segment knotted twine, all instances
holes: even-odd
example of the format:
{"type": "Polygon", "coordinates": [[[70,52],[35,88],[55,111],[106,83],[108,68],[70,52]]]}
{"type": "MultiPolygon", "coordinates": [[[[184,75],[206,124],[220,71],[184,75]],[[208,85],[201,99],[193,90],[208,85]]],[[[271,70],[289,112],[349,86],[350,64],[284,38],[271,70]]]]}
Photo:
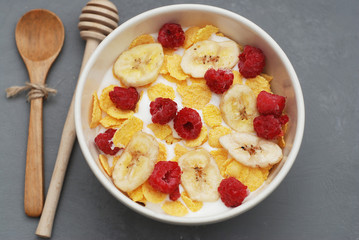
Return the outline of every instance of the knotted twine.
{"type": "Polygon", "coordinates": [[[58,90],[51,88],[50,88],[43,84],[26,82],[24,86],[13,86],[6,89],[7,97],[8,98],[13,97],[24,91],[29,91],[27,95],[27,101],[31,101],[33,99],[40,98],[44,98],[45,101],[49,95],[50,94],[56,94],[58,90]]]}

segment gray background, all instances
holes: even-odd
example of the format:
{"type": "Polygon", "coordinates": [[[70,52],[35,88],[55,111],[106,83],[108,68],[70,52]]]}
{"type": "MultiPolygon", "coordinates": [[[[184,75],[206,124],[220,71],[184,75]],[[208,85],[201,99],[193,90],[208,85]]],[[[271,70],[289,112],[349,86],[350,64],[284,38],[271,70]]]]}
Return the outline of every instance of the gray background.
{"type": "MultiPolygon", "coordinates": [[[[157,222],[137,214],[120,203],[103,188],[89,169],[76,142],[73,150],[53,230],[53,239],[359,239],[359,152],[358,148],[359,92],[359,2],[355,0],[334,1],[318,0],[287,1],[281,0],[247,0],[215,1],[194,1],[194,2],[218,6],[235,12],[253,21],[271,35],[288,55],[299,77],[306,104],[306,122],[303,143],[295,164],[285,180],[267,199],[250,211],[230,220],[213,225],[193,227],[177,226],[157,222]]],[[[44,8],[55,12],[63,21],[66,32],[64,47],[47,78],[47,84],[57,89],[59,93],[44,103],[44,143],[45,191],[49,184],[56,157],[62,129],[77,79],[82,59],[84,44],[77,29],[78,17],[87,0],[26,0],[1,0],[0,17],[0,79],[1,94],[0,99],[0,130],[1,136],[0,154],[0,239],[37,239],[34,234],[39,219],[26,217],[23,210],[23,192],[29,109],[24,95],[11,99],[5,98],[5,89],[13,85],[21,85],[28,80],[27,71],[17,51],[14,38],[14,31],[17,20],[26,12],[35,8],[44,8]]],[[[164,0],[150,1],[133,0],[129,1],[113,0],[119,10],[121,23],[142,12],[159,6],[185,2],[164,0]]]]}

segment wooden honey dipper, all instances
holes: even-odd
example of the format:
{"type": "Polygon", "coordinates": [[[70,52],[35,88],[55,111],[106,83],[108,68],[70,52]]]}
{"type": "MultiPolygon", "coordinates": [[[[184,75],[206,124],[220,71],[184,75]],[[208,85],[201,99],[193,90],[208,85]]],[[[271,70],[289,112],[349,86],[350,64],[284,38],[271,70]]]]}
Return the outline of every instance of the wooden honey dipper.
{"type": "MultiPolygon", "coordinates": [[[[47,195],[43,211],[35,234],[41,237],[51,238],[51,236],[53,223],[66,171],[69,159],[76,136],[74,116],[74,103],[75,95],[74,93],[63,130],[57,157],[47,195]]],[[[108,0],[90,0],[83,9],[79,19],[80,21],[78,25],[81,37],[86,41],[86,46],[80,71],[80,75],[89,58],[101,41],[118,26],[119,17],[116,6],[108,0]]]]}

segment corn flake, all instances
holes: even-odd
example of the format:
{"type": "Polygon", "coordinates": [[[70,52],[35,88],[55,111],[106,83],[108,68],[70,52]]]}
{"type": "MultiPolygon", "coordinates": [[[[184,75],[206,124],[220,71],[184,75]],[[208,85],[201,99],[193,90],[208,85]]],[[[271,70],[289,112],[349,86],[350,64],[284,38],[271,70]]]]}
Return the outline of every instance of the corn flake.
{"type": "Polygon", "coordinates": [[[282,148],[283,148],[287,145],[286,144],[284,137],[287,131],[288,125],[288,123],[286,123],[286,124],[282,126],[283,136],[278,137],[278,139],[277,144],[282,148]]]}
{"type": "Polygon", "coordinates": [[[273,76],[263,73],[259,74],[269,82],[272,81],[273,77],[273,76]]]}
{"type": "Polygon", "coordinates": [[[218,28],[212,25],[206,25],[206,26],[198,30],[198,33],[197,31],[195,42],[203,41],[209,39],[209,37],[213,34],[218,32],[219,30],[218,28]]]}
{"type": "Polygon", "coordinates": [[[186,49],[193,45],[194,44],[196,39],[197,33],[200,28],[196,26],[192,27],[191,27],[186,30],[184,34],[185,34],[185,40],[183,46],[186,49]]]}
{"type": "Polygon", "coordinates": [[[139,45],[147,44],[151,43],[155,43],[155,42],[154,38],[151,35],[147,34],[143,34],[145,35],[141,35],[137,37],[137,38],[132,41],[129,47],[129,49],[130,49],[139,45]]]}
{"type": "Polygon", "coordinates": [[[208,104],[212,97],[212,94],[210,90],[206,84],[202,83],[193,83],[190,85],[177,85],[177,90],[180,95],[182,99],[182,104],[186,107],[194,108],[199,110],[203,108],[208,104]]]}
{"type": "Polygon", "coordinates": [[[244,165],[235,160],[231,159],[233,160],[230,163],[226,168],[225,174],[228,176],[237,178],[240,181],[245,185],[247,186],[250,191],[254,191],[260,187],[268,177],[271,166],[264,168],[252,168],[244,165]]]}
{"type": "Polygon", "coordinates": [[[110,166],[109,168],[108,160],[106,156],[102,154],[100,154],[99,157],[99,161],[102,167],[106,173],[107,175],[111,177],[112,176],[112,172],[110,166]]]}
{"type": "Polygon", "coordinates": [[[155,136],[161,140],[165,140],[168,136],[172,135],[172,130],[170,126],[168,125],[164,125],[153,123],[147,125],[148,128],[151,129],[155,136]]]}
{"type": "Polygon", "coordinates": [[[250,78],[245,81],[245,84],[251,88],[254,92],[256,96],[262,91],[265,91],[271,93],[270,84],[265,78],[259,75],[254,78],[250,78]]]}
{"type": "Polygon", "coordinates": [[[195,212],[199,210],[203,207],[203,202],[194,200],[192,200],[189,196],[187,192],[183,191],[181,194],[181,197],[183,201],[186,205],[190,211],[195,212]]]}
{"type": "Polygon", "coordinates": [[[169,98],[173,100],[174,100],[175,96],[175,92],[173,88],[170,86],[166,85],[162,83],[157,83],[159,84],[153,85],[150,87],[149,87],[147,91],[149,99],[152,101],[159,97],[165,98],[169,98]]]}
{"type": "Polygon", "coordinates": [[[170,135],[168,136],[164,139],[168,145],[169,144],[172,145],[174,143],[176,143],[182,140],[177,138],[176,137],[175,139],[173,135],[170,135]]]}
{"type": "Polygon", "coordinates": [[[188,140],[185,141],[185,146],[190,147],[196,147],[200,146],[206,142],[208,138],[207,130],[208,129],[204,126],[203,125],[201,131],[199,135],[196,139],[188,140]]]}
{"type": "Polygon", "coordinates": [[[219,139],[220,137],[231,133],[232,130],[226,127],[222,126],[219,126],[214,128],[209,131],[209,137],[208,142],[211,147],[221,148],[222,147],[219,141],[219,139]]]}
{"type": "Polygon", "coordinates": [[[145,198],[146,200],[152,203],[159,203],[166,199],[167,194],[165,194],[154,189],[152,187],[148,182],[147,180],[142,186],[142,190],[145,198]]]}
{"type": "Polygon", "coordinates": [[[143,193],[142,186],[141,184],[140,186],[133,190],[127,193],[128,195],[133,201],[138,202],[146,203],[146,200],[143,193]]]}
{"type": "Polygon", "coordinates": [[[157,162],[162,161],[166,161],[167,159],[167,150],[165,144],[161,143],[160,141],[159,143],[159,152],[157,162]]]}
{"type": "Polygon", "coordinates": [[[222,121],[222,118],[220,110],[218,107],[212,104],[208,104],[202,109],[203,119],[204,121],[208,126],[213,128],[214,127],[221,125],[222,121]]]}
{"type": "Polygon", "coordinates": [[[175,216],[181,217],[186,215],[188,212],[187,208],[179,201],[165,201],[163,205],[162,206],[162,210],[163,208],[164,212],[170,215],[175,216]]]}
{"type": "Polygon", "coordinates": [[[92,96],[92,110],[90,122],[90,128],[94,128],[98,126],[100,122],[101,116],[102,118],[102,112],[99,103],[98,97],[96,92],[94,92],[92,96]]]}
{"type": "Polygon", "coordinates": [[[175,50],[170,48],[163,48],[164,55],[168,55],[169,56],[174,54],[175,50]]]}
{"type": "Polygon", "coordinates": [[[206,85],[206,80],[203,78],[194,78],[190,77],[189,79],[193,85],[193,83],[195,83],[199,84],[206,85]]]}
{"type": "Polygon", "coordinates": [[[232,71],[234,76],[233,82],[233,86],[235,84],[243,84],[242,76],[238,71],[234,70],[232,71]]]}
{"type": "Polygon", "coordinates": [[[136,132],[140,131],[143,127],[143,121],[140,119],[134,116],[132,116],[123,123],[120,127],[115,133],[113,138],[113,142],[116,147],[122,148],[126,147],[132,137],[136,132]]]}
{"type": "Polygon", "coordinates": [[[215,160],[220,169],[223,164],[228,158],[228,153],[225,149],[221,148],[221,149],[211,151],[210,153],[213,157],[215,160]]]}
{"type": "Polygon", "coordinates": [[[162,63],[162,65],[159,73],[162,74],[168,74],[167,63],[167,61],[168,55],[164,55],[163,65],[162,63]]]}
{"type": "Polygon", "coordinates": [[[186,83],[186,81],[182,81],[178,80],[177,79],[173,77],[168,74],[163,74],[162,76],[168,81],[173,83],[180,84],[186,83]]]}
{"type": "Polygon", "coordinates": [[[109,92],[113,91],[113,90],[116,85],[111,85],[103,89],[102,93],[100,97],[100,106],[102,110],[112,117],[118,119],[126,119],[132,116],[135,113],[131,110],[123,110],[118,108],[117,109],[115,105],[111,100],[109,94],[109,92]]]}
{"type": "Polygon", "coordinates": [[[117,119],[112,117],[108,115],[106,116],[100,120],[100,124],[105,128],[118,128],[122,125],[125,120],[126,119],[117,119]]]}
{"type": "Polygon", "coordinates": [[[167,59],[167,68],[170,75],[178,80],[185,80],[187,79],[188,75],[184,73],[181,67],[181,64],[182,56],[181,56],[177,54],[173,54],[175,55],[168,56],[167,59]]]}
{"type": "Polygon", "coordinates": [[[174,148],[175,157],[172,159],[170,160],[173,161],[178,161],[179,158],[183,155],[189,151],[189,149],[188,149],[182,145],[180,144],[176,144],[174,148]]]}

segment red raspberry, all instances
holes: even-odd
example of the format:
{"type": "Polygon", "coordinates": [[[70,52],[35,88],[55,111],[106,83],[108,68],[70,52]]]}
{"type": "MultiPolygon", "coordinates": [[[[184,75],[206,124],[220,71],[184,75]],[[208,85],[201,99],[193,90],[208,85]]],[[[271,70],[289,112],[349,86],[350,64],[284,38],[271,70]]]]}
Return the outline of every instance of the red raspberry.
{"type": "Polygon", "coordinates": [[[279,136],[283,136],[282,125],[283,125],[288,122],[289,119],[287,115],[284,115],[278,118],[277,118],[273,115],[263,115],[256,117],[253,121],[254,129],[259,137],[261,137],[270,140],[275,138],[279,136]]]}
{"type": "Polygon", "coordinates": [[[269,93],[265,91],[262,91],[258,94],[257,99],[257,108],[260,114],[263,115],[273,115],[277,117],[281,116],[283,109],[284,109],[286,100],[285,97],[278,95],[269,93]]]}
{"type": "Polygon", "coordinates": [[[233,84],[233,80],[234,76],[231,70],[227,69],[220,69],[216,70],[212,68],[208,69],[206,72],[204,76],[204,77],[208,86],[212,92],[219,94],[221,94],[228,90],[231,85],[233,84]]]}
{"type": "Polygon", "coordinates": [[[163,25],[159,31],[158,38],[159,44],[160,42],[163,47],[170,48],[176,48],[182,46],[184,42],[185,38],[184,32],[181,26],[181,25],[174,23],[167,23],[163,25]]]}
{"type": "Polygon", "coordinates": [[[230,177],[222,180],[218,188],[218,191],[220,195],[222,202],[228,207],[236,207],[242,204],[243,200],[248,196],[248,192],[247,187],[234,177],[230,177]]]}
{"type": "Polygon", "coordinates": [[[172,120],[176,116],[177,110],[177,103],[172,100],[168,98],[163,98],[159,97],[150,103],[150,112],[152,116],[152,122],[154,123],[165,124],[172,120]]]}
{"type": "Polygon", "coordinates": [[[148,181],[151,186],[155,189],[161,192],[170,194],[174,192],[178,187],[180,183],[181,173],[182,175],[181,169],[178,164],[177,162],[171,161],[161,161],[157,162],[151,175],[150,176],[148,181]]]}
{"type": "Polygon", "coordinates": [[[263,53],[260,49],[248,45],[244,47],[244,51],[239,55],[239,64],[238,62],[239,72],[246,78],[251,78],[255,77],[262,72],[263,69],[265,65],[265,57],[263,53]]]}
{"type": "Polygon", "coordinates": [[[116,129],[109,129],[103,133],[98,134],[95,139],[95,143],[100,150],[106,154],[113,155],[114,155],[121,149],[118,147],[114,147],[112,140],[113,137],[116,131],[116,129]]]}
{"type": "Polygon", "coordinates": [[[176,201],[181,195],[179,191],[179,187],[177,187],[175,191],[171,193],[170,193],[169,197],[172,201],[176,201]]]}
{"type": "Polygon", "coordinates": [[[117,108],[119,108],[123,110],[133,110],[136,106],[137,103],[139,99],[139,95],[135,88],[134,87],[126,88],[118,87],[114,87],[114,91],[109,92],[109,94],[111,101],[115,104],[117,108]]]}
{"type": "Polygon", "coordinates": [[[193,109],[185,107],[181,110],[178,113],[174,120],[174,128],[179,135],[181,137],[185,139],[193,139],[197,138],[201,131],[202,125],[201,118],[197,111],[193,109]]]}

